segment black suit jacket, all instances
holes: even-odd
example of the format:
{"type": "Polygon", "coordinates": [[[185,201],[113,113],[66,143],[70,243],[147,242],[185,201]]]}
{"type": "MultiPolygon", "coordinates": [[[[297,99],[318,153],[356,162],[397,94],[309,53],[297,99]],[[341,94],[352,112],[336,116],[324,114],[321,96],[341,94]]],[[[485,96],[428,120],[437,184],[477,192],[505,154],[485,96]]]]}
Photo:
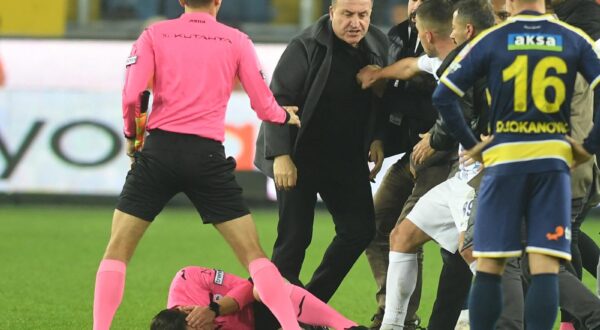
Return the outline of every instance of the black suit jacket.
{"type": "MultiPolygon", "coordinates": [[[[419,134],[427,132],[435,122],[437,115],[437,111],[432,104],[431,97],[437,85],[435,78],[427,73],[420,73],[406,81],[390,80],[383,97],[383,108],[390,114],[385,131],[384,143],[386,156],[390,156],[411,151],[413,147],[420,139],[419,134]]],[[[388,61],[392,63],[407,57],[416,57],[424,53],[421,45],[415,48],[417,37],[417,30],[413,26],[411,35],[409,35],[409,21],[407,20],[389,29],[388,36],[390,43],[388,61]]]]}
{"type": "MultiPolygon", "coordinates": [[[[283,106],[298,106],[302,127],[298,128],[287,125],[280,125],[262,122],[256,144],[256,151],[254,163],[262,172],[273,178],[273,160],[276,156],[288,154],[294,159],[296,148],[310,122],[312,116],[328,79],[331,68],[333,41],[334,36],[329,16],[325,15],[292,40],[282,55],[275,69],[270,87],[278,103],[283,106]]],[[[383,66],[387,65],[387,38],[383,32],[371,25],[364,39],[366,48],[369,52],[369,63],[383,66]]],[[[367,125],[367,131],[365,145],[365,155],[367,154],[370,144],[374,139],[383,139],[383,131],[386,118],[381,106],[381,100],[374,96],[371,111],[367,125]]]]}
{"type": "Polygon", "coordinates": [[[594,40],[600,39],[600,5],[592,0],[567,0],[554,6],[555,12],[559,19],[565,22],[581,29],[586,33],[594,40]]]}

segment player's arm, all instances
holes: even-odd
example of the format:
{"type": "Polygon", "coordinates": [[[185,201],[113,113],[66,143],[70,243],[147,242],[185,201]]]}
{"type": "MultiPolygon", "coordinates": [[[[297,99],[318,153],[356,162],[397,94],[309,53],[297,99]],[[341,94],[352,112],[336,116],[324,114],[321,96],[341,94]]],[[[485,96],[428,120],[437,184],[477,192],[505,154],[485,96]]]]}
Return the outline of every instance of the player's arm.
{"type": "Polygon", "coordinates": [[[465,95],[465,91],[469,90],[480,76],[484,75],[485,69],[486,49],[485,45],[473,43],[466,46],[447,69],[440,79],[440,83],[437,87],[432,98],[434,106],[438,109],[440,115],[450,131],[463,146],[465,149],[470,150],[476,146],[478,141],[473,134],[462,113],[459,103],[459,99],[465,95]]]}
{"type": "Polygon", "coordinates": [[[277,124],[290,124],[299,125],[299,120],[296,114],[298,108],[291,104],[287,104],[287,106],[282,108],[275,99],[271,91],[266,84],[253,43],[246,35],[242,35],[240,45],[240,53],[238,73],[238,77],[250,99],[252,109],[254,109],[260,119],[266,121],[277,124]]]}
{"type": "MultiPolygon", "coordinates": [[[[224,298],[230,299],[234,301],[237,307],[236,311],[242,309],[254,301],[253,288],[252,283],[247,280],[241,280],[236,283],[234,287],[226,294],[224,298]]],[[[223,307],[229,307],[227,306],[220,306],[223,307]]],[[[229,305],[229,301],[227,304],[229,305]]]]}
{"type": "Polygon", "coordinates": [[[151,34],[147,28],[140,36],[133,46],[130,56],[127,60],[126,65],[126,75],[122,98],[122,105],[124,125],[124,135],[129,139],[135,138],[136,131],[135,120],[135,115],[140,112],[141,106],[140,94],[147,89],[149,80],[152,76],[154,71],[154,53],[151,34]]]}
{"type": "MultiPolygon", "coordinates": [[[[231,315],[246,307],[254,301],[253,290],[253,286],[250,281],[243,279],[239,279],[230,275],[225,274],[226,277],[230,277],[229,284],[232,288],[223,297],[216,301],[218,305],[218,315],[231,315]]],[[[215,310],[215,307],[211,308],[215,310]]]]}
{"type": "Polygon", "coordinates": [[[357,75],[357,80],[360,82],[363,89],[369,88],[378,81],[387,79],[402,80],[407,80],[413,77],[421,71],[418,64],[418,57],[406,57],[390,65],[383,68],[373,65],[365,66],[357,75]]]}
{"type": "Polygon", "coordinates": [[[478,141],[473,134],[462,113],[459,103],[460,96],[444,84],[440,83],[436,89],[432,97],[433,104],[438,110],[441,116],[449,129],[461,144],[468,150],[474,147],[478,141]]]}

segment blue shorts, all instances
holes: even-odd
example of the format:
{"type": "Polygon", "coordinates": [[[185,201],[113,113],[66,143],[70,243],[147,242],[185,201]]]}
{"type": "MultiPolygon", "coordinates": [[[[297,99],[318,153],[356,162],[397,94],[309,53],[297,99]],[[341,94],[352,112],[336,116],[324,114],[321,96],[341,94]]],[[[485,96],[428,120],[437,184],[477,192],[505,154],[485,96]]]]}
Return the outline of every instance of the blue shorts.
{"type": "Polygon", "coordinates": [[[504,258],[522,255],[523,241],[525,241],[526,252],[543,254],[571,260],[570,250],[571,232],[570,224],[571,202],[571,193],[570,176],[568,172],[556,171],[549,172],[508,175],[499,175],[485,174],[482,180],[478,197],[478,210],[475,223],[474,249],[473,256],[491,258],[504,258]]]}

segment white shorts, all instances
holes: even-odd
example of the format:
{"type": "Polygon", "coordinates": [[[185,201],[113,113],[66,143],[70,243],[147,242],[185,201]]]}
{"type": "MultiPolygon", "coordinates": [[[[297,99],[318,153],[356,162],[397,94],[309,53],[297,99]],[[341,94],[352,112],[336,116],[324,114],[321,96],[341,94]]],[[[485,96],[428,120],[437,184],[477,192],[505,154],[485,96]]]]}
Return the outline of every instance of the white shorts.
{"type": "Polygon", "coordinates": [[[458,243],[459,233],[466,230],[468,220],[471,210],[475,192],[473,188],[467,184],[467,181],[460,180],[455,176],[430,189],[423,197],[422,196],[407,217],[414,224],[434,240],[444,249],[452,253],[456,252],[458,248],[458,243]]]}

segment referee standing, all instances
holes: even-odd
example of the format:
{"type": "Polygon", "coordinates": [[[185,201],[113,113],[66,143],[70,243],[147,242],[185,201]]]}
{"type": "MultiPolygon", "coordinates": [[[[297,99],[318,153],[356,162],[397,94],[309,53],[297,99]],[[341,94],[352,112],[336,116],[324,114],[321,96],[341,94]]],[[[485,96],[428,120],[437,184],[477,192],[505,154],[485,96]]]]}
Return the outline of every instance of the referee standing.
{"type": "MultiPolygon", "coordinates": [[[[226,158],[223,147],[225,111],[236,76],[241,81],[259,118],[277,124],[299,125],[295,107],[282,108],[278,105],[263,79],[252,42],[245,34],[217,22],[215,18],[222,0],[179,0],[186,12],[179,18],[154,24],[144,31],[134,45],[127,63],[127,72],[123,94],[124,133],[127,139],[128,154],[134,161],[128,174],[113,217],[111,237],[97,273],[94,300],[94,330],[109,329],[114,315],[121,301],[124,289],[126,266],[145,231],[169,200],[178,192],[185,193],[197,209],[204,223],[213,224],[231,246],[240,261],[249,271],[261,299],[270,309],[285,329],[300,329],[287,290],[289,285],[285,284],[276,268],[266,257],[260,245],[253,221],[242,199],[242,190],[236,182],[233,174],[236,164],[233,158],[226,158]],[[139,94],[144,91],[152,78],[154,98],[153,109],[147,126],[150,134],[142,151],[134,153],[135,117],[140,111],[139,94]]],[[[212,310],[219,315],[218,303],[212,310]]]]}

